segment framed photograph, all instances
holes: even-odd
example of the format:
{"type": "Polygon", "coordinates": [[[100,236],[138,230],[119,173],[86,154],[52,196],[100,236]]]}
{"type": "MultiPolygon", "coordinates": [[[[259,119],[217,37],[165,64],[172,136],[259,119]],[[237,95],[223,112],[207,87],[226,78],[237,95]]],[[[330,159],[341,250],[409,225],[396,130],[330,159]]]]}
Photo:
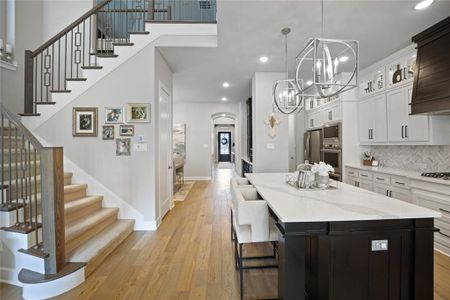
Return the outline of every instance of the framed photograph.
{"type": "Polygon", "coordinates": [[[114,138],[114,126],[112,125],[106,125],[102,126],[102,139],[105,140],[113,140],[114,138]]]}
{"type": "Polygon", "coordinates": [[[120,125],[119,132],[120,136],[134,136],[134,125],[120,125]]]}
{"type": "Polygon", "coordinates": [[[105,123],[108,124],[115,124],[124,123],[124,108],[122,107],[106,107],[105,110],[105,123]]]}
{"type": "Polygon", "coordinates": [[[127,122],[144,123],[150,123],[150,104],[148,103],[129,103],[127,109],[127,122]]]}
{"type": "Polygon", "coordinates": [[[73,107],[73,137],[98,137],[98,108],[94,107],[73,107]]]}
{"type": "Polygon", "coordinates": [[[116,140],[116,156],[130,156],[131,154],[131,139],[129,138],[119,138],[117,139],[116,140]]]}

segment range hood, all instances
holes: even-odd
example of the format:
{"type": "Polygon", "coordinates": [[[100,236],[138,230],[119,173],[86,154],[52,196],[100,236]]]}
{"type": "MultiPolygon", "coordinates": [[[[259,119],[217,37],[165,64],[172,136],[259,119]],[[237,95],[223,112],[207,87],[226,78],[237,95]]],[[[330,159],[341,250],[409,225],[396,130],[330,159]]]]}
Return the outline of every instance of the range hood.
{"type": "Polygon", "coordinates": [[[417,57],[411,105],[411,114],[450,114],[450,17],[447,18],[418,34],[413,37],[412,41],[417,44],[417,57]]]}

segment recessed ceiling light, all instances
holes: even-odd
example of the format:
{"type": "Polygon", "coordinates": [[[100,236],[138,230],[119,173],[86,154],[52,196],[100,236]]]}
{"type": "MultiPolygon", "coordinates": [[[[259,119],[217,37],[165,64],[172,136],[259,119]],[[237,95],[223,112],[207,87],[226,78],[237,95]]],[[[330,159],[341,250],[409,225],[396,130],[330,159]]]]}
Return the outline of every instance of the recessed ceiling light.
{"type": "Polygon", "coordinates": [[[225,97],[223,97],[222,96],[221,101],[227,101],[227,98],[225,97]]]}
{"type": "Polygon", "coordinates": [[[426,8],[430,6],[434,1],[435,0],[422,0],[415,4],[414,9],[419,10],[425,9],[426,8]]]}
{"type": "Polygon", "coordinates": [[[340,63],[341,62],[345,62],[348,61],[349,57],[347,56],[343,56],[339,58],[340,63]]]}
{"type": "Polygon", "coordinates": [[[314,83],[310,80],[308,80],[307,82],[306,80],[306,85],[309,86],[313,84],[314,83]]]}
{"type": "Polygon", "coordinates": [[[220,116],[224,117],[227,115],[223,114],[220,116]]]}
{"type": "Polygon", "coordinates": [[[268,57],[266,56],[261,56],[260,58],[259,56],[259,61],[262,63],[266,63],[268,61],[268,57]]]}
{"type": "Polygon", "coordinates": [[[227,88],[231,85],[227,82],[223,82],[222,86],[225,88],[227,88]]]}

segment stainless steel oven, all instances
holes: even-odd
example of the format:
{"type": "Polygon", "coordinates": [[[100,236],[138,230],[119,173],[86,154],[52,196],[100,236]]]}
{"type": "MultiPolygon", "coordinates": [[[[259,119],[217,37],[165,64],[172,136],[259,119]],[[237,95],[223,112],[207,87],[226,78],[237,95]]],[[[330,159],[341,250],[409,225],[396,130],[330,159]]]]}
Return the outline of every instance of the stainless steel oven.
{"type": "Polygon", "coordinates": [[[332,148],[323,148],[322,151],[322,161],[332,166],[333,167],[335,172],[334,176],[329,175],[331,176],[329,177],[335,177],[334,179],[340,180],[341,179],[342,169],[342,152],[340,149],[332,148]]]}

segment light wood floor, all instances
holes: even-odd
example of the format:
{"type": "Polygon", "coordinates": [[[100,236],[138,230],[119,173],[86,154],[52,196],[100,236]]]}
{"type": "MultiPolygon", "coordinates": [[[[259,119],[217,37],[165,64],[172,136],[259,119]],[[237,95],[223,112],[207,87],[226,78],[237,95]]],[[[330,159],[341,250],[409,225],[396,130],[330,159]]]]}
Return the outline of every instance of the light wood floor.
{"type": "MultiPolygon", "coordinates": [[[[228,169],[218,169],[214,181],[197,182],[186,200],[178,204],[164,219],[157,232],[136,232],[126,239],[82,285],[67,293],[56,298],[58,299],[203,299],[239,299],[238,276],[233,264],[233,254],[229,228],[230,224],[229,205],[229,177],[232,171],[228,169]]],[[[244,272],[245,284],[245,295],[247,299],[277,298],[277,270],[250,270],[244,272]]],[[[450,300],[450,258],[436,252],[435,257],[435,300],[450,300]]],[[[0,283],[0,299],[20,299],[21,289],[0,283]]],[[[265,246],[248,247],[248,255],[265,252],[270,253],[270,248],[265,246]]]]}

